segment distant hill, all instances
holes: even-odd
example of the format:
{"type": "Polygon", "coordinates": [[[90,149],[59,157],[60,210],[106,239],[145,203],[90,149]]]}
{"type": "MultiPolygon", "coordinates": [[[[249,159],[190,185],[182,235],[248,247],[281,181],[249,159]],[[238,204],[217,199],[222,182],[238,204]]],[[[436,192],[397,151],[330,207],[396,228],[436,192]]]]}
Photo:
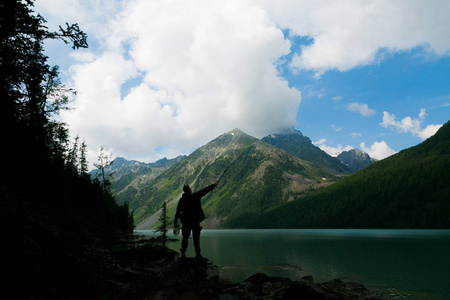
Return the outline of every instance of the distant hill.
{"type": "Polygon", "coordinates": [[[436,134],[417,146],[404,150],[397,154],[377,162],[346,178],[330,186],[309,194],[285,205],[248,219],[246,226],[257,228],[443,228],[450,229],[450,122],[447,122],[436,134]]]}
{"type": "MultiPolygon", "coordinates": [[[[145,173],[149,171],[160,173],[169,167],[177,163],[187,156],[179,156],[173,159],[164,158],[152,163],[145,163],[134,160],[128,160],[122,157],[118,157],[113,160],[110,165],[105,167],[105,173],[108,174],[112,173],[114,175],[112,180],[116,181],[125,176],[131,173],[145,173]]],[[[101,173],[98,169],[93,169],[90,173],[91,178],[94,178],[101,173]]]]}
{"type": "Polygon", "coordinates": [[[302,133],[292,128],[281,133],[268,135],[261,140],[264,142],[284,150],[290,154],[301,159],[308,161],[322,168],[335,175],[340,174],[351,173],[350,169],[344,165],[336,158],[332,157],[317,147],[313,145],[310,139],[302,135],[302,133]]]}
{"type": "Polygon", "coordinates": [[[343,164],[349,168],[352,173],[354,173],[368,166],[377,161],[376,159],[372,158],[366,153],[358,149],[352,149],[348,151],[344,151],[337,156],[337,159],[343,164]]]}
{"type": "MultiPolygon", "coordinates": [[[[130,199],[128,195],[127,191],[132,190],[138,191],[145,186],[155,178],[172,166],[186,158],[186,156],[179,156],[173,159],[164,158],[152,163],[145,163],[127,159],[120,157],[115,158],[110,165],[105,168],[106,175],[112,174],[111,184],[111,191],[119,204],[128,203],[130,199]]],[[[95,178],[100,174],[100,170],[94,169],[89,173],[91,178],[95,178]]]]}
{"type": "Polygon", "coordinates": [[[202,224],[204,228],[215,228],[219,227],[232,228],[245,227],[248,215],[259,214],[291,201],[305,193],[330,184],[336,180],[332,174],[310,163],[293,156],[278,148],[274,147],[244,133],[237,129],[222,135],[196,150],[189,156],[170,168],[150,182],[139,191],[129,187],[127,193],[130,199],[129,204],[134,211],[134,217],[139,229],[151,228],[157,219],[156,215],[163,201],[168,201],[169,216],[173,219],[175,207],[182,193],[182,186],[189,183],[194,191],[204,187],[216,181],[227,166],[231,166],[208,201],[206,195],[203,199],[203,205],[207,218],[202,224]]]}

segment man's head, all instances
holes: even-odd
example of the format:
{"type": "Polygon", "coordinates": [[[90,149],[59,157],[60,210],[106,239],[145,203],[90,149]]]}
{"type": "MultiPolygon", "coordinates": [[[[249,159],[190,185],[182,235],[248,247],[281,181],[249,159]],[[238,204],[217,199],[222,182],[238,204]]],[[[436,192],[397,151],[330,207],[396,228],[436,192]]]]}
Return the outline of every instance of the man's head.
{"type": "Polygon", "coordinates": [[[188,194],[192,194],[192,191],[190,187],[188,186],[190,185],[186,185],[184,186],[183,187],[183,191],[188,194]]]}

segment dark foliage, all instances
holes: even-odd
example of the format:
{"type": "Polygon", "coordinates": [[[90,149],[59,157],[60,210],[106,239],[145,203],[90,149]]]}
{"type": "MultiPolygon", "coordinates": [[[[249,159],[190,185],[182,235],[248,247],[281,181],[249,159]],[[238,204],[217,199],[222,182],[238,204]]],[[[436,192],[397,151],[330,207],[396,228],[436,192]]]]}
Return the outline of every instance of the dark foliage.
{"type": "Polygon", "coordinates": [[[161,207],[161,213],[159,219],[159,224],[155,231],[155,232],[160,234],[161,243],[163,252],[167,251],[166,250],[167,233],[168,229],[168,222],[167,205],[164,201],[161,207]]]}
{"type": "MultiPolygon", "coordinates": [[[[8,261],[6,271],[12,272],[7,275],[12,282],[31,283],[15,291],[25,297],[30,297],[30,293],[39,292],[32,282],[42,282],[36,279],[50,280],[47,275],[65,263],[68,258],[63,252],[72,243],[103,237],[105,232],[111,234],[133,230],[133,221],[128,211],[128,205],[118,206],[109,192],[105,191],[97,184],[91,182],[87,173],[86,146],[84,142],[80,145],[78,138],[71,144],[65,124],[54,121],[54,117],[62,109],[67,109],[69,100],[67,94],[73,92],[60,84],[58,77],[58,68],[49,66],[43,51],[44,39],[54,39],[73,44],[73,48],[87,47],[86,36],[75,24],[62,28],[57,32],[50,32],[45,25],[43,17],[32,11],[33,1],[17,1],[7,0],[0,3],[0,118],[3,131],[3,141],[1,149],[2,164],[5,175],[0,184],[0,209],[1,227],[6,234],[3,238],[6,242],[4,258],[8,261]]],[[[46,297],[56,291],[46,290],[39,297],[46,297]]],[[[56,281],[57,271],[52,278],[56,281]]]]}

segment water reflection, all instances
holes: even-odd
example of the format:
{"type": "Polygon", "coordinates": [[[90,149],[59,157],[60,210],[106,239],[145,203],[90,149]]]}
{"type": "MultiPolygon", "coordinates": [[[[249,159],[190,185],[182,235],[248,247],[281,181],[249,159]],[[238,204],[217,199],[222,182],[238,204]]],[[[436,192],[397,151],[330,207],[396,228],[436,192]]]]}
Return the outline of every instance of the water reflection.
{"type": "MultiPolygon", "coordinates": [[[[202,253],[213,263],[223,268],[223,277],[235,281],[242,281],[258,271],[271,276],[282,276],[297,279],[307,275],[313,275],[317,283],[339,278],[346,281],[362,282],[374,290],[394,291],[398,294],[407,295],[411,299],[450,299],[450,279],[448,271],[450,267],[450,230],[445,230],[204,230],[201,237],[202,253]],[[274,267],[281,264],[289,264],[301,267],[301,270],[274,267]]],[[[172,249],[179,251],[179,242],[169,244],[172,249]]],[[[195,256],[194,250],[189,248],[186,256],[195,256]]]]}

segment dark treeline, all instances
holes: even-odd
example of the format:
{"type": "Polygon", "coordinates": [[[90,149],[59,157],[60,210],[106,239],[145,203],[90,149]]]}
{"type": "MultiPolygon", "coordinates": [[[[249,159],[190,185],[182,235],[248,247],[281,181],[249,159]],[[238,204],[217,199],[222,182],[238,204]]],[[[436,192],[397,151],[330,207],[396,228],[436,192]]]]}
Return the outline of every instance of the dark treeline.
{"type": "MultiPolygon", "coordinates": [[[[86,35],[79,29],[77,24],[60,27],[58,32],[50,32],[46,26],[44,18],[32,10],[33,1],[6,0],[0,2],[0,118],[2,133],[1,154],[3,175],[0,184],[0,216],[6,255],[2,258],[9,262],[6,276],[13,283],[20,280],[24,286],[15,291],[25,293],[41,289],[38,278],[52,278],[57,281],[58,275],[48,276],[58,265],[67,263],[67,255],[62,254],[63,249],[71,248],[70,244],[123,233],[133,230],[133,221],[127,205],[119,206],[109,192],[99,184],[91,181],[87,172],[86,145],[77,138],[70,142],[67,126],[55,120],[62,109],[67,109],[72,90],[61,85],[58,76],[58,68],[48,65],[43,46],[44,41],[48,39],[60,40],[76,49],[87,47],[86,35]]],[[[50,295],[52,282],[48,282],[42,294],[50,295]]]]}

